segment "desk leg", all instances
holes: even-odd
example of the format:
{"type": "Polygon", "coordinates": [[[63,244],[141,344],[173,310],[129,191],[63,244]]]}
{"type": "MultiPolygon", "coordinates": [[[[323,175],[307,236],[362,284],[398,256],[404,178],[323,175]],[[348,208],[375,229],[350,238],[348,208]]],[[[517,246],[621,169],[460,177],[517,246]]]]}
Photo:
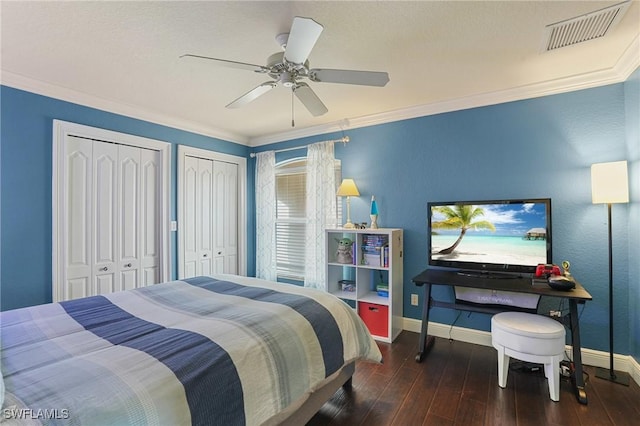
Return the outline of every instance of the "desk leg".
{"type": "Polygon", "coordinates": [[[418,352],[414,360],[419,363],[423,360],[426,353],[433,344],[434,340],[433,336],[428,336],[428,323],[431,300],[431,284],[425,282],[424,287],[424,295],[420,336],[419,343],[418,352]]]}
{"type": "Polygon", "coordinates": [[[569,298],[570,316],[572,341],[574,369],[573,385],[576,396],[579,403],[587,405],[588,403],[584,382],[583,367],[581,356],[581,349],[579,325],[579,320],[577,308],[577,301],[569,298]]]}

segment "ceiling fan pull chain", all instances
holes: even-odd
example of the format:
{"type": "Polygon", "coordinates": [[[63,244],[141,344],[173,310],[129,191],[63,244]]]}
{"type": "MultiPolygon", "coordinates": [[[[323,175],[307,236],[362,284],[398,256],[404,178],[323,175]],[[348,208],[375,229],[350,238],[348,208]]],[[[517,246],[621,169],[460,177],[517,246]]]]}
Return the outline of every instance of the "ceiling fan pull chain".
{"type": "Polygon", "coordinates": [[[292,116],[291,125],[292,128],[295,127],[294,114],[294,90],[296,89],[292,89],[291,92],[291,112],[292,116]]]}

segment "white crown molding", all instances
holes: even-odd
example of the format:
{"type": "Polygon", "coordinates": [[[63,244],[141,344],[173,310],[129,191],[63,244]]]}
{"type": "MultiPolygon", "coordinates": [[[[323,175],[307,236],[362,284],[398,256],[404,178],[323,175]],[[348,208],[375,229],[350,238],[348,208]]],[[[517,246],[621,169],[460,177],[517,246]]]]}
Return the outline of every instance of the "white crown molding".
{"type": "MultiPolygon", "coordinates": [[[[446,339],[450,339],[485,346],[492,346],[491,339],[491,333],[483,331],[432,322],[429,322],[428,327],[429,331],[429,335],[446,339]]],[[[614,368],[618,371],[627,372],[639,386],[640,384],[640,365],[631,355],[626,355],[614,354],[614,368]]],[[[581,352],[583,365],[605,368],[609,368],[610,357],[608,352],[604,352],[586,348],[582,348],[581,352]]],[[[420,333],[421,329],[421,320],[403,317],[403,330],[420,333]]],[[[572,347],[567,344],[566,349],[567,353],[571,353],[572,347]]]]}
{"type": "Polygon", "coordinates": [[[623,81],[626,81],[631,75],[634,72],[640,67],[640,35],[633,40],[616,64],[615,67],[623,81]]]}
{"type": "MultiPolygon", "coordinates": [[[[523,86],[505,90],[481,94],[435,103],[429,104],[361,117],[348,119],[349,128],[353,129],[443,113],[468,109],[545,96],[592,88],[626,81],[633,72],[640,67],[640,37],[636,37],[628,47],[614,66],[610,68],[523,86]]],[[[278,142],[323,134],[345,129],[341,124],[344,120],[338,123],[333,123],[249,139],[249,145],[253,147],[278,142]]]]}
{"type": "Polygon", "coordinates": [[[443,113],[504,103],[597,87],[626,81],[633,72],[640,67],[640,37],[636,37],[613,67],[605,69],[495,92],[481,94],[360,117],[345,119],[332,123],[252,138],[237,134],[209,128],[196,123],[156,113],[134,106],[112,101],[54,85],[5,71],[0,72],[0,84],[46,96],[106,111],[219,139],[253,147],[290,140],[382,124],[443,113]]]}
{"type": "Polygon", "coordinates": [[[55,85],[3,70],[0,74],[0,84],[17,89],[22,90],[100,110],[182,130],[244,145],[248,145],[249,139],[245,136],[222,131],[213,130],[196,123],[161,114],[135,106],[113,101],[55,85]]]}

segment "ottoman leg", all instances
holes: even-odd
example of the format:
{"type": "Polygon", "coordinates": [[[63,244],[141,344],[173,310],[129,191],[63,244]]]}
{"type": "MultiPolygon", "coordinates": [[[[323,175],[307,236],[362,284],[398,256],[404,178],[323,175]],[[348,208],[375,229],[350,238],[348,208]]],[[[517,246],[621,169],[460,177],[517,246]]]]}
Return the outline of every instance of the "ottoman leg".
{"type": "Polygon", "coordinates": [[[505,388],[507,383],[507,379],[509,367],[509,363],[510,357],[505,354],[505,349],[502,345],[497,347],[498,357],[498,383],[501,388],[505,388]]]}
{"type": "Polygon", "coordinates": [[[549,390],[550,399],[556,402],[559,401],[559,389],[560,385],[559,370],[559,362],[554,356],[551,362],[544,364],[545,375],[547,378],[549,390]]]}

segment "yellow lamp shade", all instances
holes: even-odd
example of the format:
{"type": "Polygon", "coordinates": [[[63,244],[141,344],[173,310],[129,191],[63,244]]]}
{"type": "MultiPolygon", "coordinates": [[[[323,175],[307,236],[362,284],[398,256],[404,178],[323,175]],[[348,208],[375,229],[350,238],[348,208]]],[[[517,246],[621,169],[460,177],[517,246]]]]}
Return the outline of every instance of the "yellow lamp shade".
{"type": "Polygon", "coordinates": [[[339,187],[337,191],[337,196],[360,196],[358,189],[353,179],[343,179],[343,180],[339,187]]]}

